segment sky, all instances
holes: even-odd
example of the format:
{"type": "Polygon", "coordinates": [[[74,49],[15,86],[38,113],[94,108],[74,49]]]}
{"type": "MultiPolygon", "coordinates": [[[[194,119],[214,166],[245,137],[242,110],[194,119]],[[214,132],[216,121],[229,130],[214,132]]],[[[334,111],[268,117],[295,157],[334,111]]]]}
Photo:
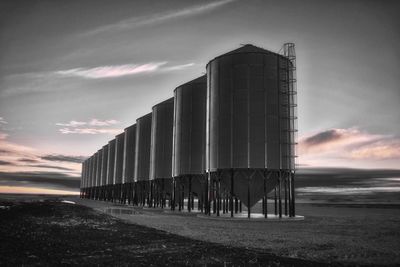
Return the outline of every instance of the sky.
{"type": "Polygon", "coordinates": [[[400,169],[400,51],[398,47],[400,40],[400,3],[396,1],[356,1],[310,0],[300,1],[232,0],[199,1],[189,0],[144,1],[132,0],[92,0],[74,1],[52,0],[6,0],[0,2],[0,191],[20,190],[52,190],[77,191],[82,160],[91,155],[139,117],[150,112],[152,106],[172,96],[174,87],[205,74],[205,65],[216,56],[250,43],[277,53],[285,42],[294,42],[296,46],[298,102],[298,168],[323,168],[400,169]]]}

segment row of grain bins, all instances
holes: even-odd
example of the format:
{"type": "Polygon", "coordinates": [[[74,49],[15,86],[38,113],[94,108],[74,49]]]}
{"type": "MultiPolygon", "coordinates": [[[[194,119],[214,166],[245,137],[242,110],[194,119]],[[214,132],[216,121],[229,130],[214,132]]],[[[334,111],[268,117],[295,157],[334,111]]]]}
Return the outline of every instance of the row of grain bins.
{"type": "Polygon", "coordinates": [[[274,53],[248,44],[213,59],[206,66],[207,74],[177,87],[174,91],[174,96],[154,106],[152,112],[137,119],[136,123],[126,129],[84,162],[82,168],[81,197],[98,200],[124,203],[152,208],[156,207],[189,212],[195,209],[209,215],[229,214],[233,217],[237,213],[241,213],[243,204],[250,219],[252,209],[258,202],[266,219],[268,212],[268,199],[272,198],[275,216],[295,216],[295,196],[294,191],[296,123],[296,81],[294,44],[288,43],[283,46],[282,53],[274,53]]]}

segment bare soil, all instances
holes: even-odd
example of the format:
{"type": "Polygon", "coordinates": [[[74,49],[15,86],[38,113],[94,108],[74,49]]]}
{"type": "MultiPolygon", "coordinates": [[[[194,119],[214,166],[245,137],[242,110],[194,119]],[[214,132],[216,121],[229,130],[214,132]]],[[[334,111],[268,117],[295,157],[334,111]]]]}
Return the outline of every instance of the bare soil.
{"type": "Polygon", "coordinates": [[[68,265],[99,266],[182,266],[186,265],[217,266],[318,266],[322,263],[310,261],[276,256],[264,250],[230,246],[205,241],[201,241],[177,235],[140,225],[125,222],[119,219],[84,206],[60,202],[58,199],[38,199],[32,201],[22,200],[0,200],[0,266],[45,266],[68,265]]]}

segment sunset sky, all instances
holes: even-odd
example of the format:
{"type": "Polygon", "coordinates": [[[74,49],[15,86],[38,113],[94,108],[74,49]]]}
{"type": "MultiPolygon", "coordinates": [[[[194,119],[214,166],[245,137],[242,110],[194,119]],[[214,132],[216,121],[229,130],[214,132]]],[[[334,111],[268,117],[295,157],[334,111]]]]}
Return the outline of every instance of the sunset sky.
{"type": "Polygon", "coordinates": [[[118,0],[91,0],[75,1],[53,0],[6,0],[0,2],[0,192],[18,188],[19,192],[55,190],[76,191],[79,185],[80,163],[139,117],[151,111],[152,106],[172,96],[174,88],[205,73],[205,64],[214,57],[249,43],[277,53],[285,42],[296,43],[298,88],[299,168],[324,167],[390,169],[400,169],[400,34],[400,1],[332,1],[322,0],[308,1],[225,0],[207,1],[181,0],[156,1],[118,0]]]}

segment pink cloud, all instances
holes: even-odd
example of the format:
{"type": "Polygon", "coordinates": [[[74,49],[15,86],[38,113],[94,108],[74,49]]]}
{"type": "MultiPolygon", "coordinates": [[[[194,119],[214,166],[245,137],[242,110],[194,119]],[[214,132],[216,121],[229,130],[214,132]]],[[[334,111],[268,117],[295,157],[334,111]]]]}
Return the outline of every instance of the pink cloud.
{"type": "Polygon", "coordinates": [[[9,140],[7,134],[0,132],[0,162],[3,164],[0,164],[0,172],[15,172],[38,171],[43,171],[56,170],[61,173],[66,173],[70,174],[79,175],[81,168],[81,164],[76,162],[69,161],[59,162],[54,162],[50,161],[43,155],[38,151],[31,147],[24,145],[19,144],[9,140]]]}
{"type": "Polygon", "coordinates": [[[164,65],[168,62],[157,62],[155,63],[150,63],[139,65],[135,64],[131,64],[111,66],[104,66],[92,68],[78,68],[66,70],[57,71],[55,73],[63,76],[74,77],[80,77],[92,79],[107,78],[112,78],[142,73],[151,72],[156,70],[160,68],[160,66],[164,65]]]}
{"type": "Polygon", "coordinates": [[[93,134],[91,135],[100,134],[108,134],[115,135],[121,132],[122,131],[121,129],[109,128],[62,128],[58,130],[63,134],[93,134]]]}
{"type": "Polygon", "coordinates": [[[352,167],[356,166],[361,167],[377,167],[381,166],[388,167],[396,167],[393,161],[400,160],[400,138],[388,135],[371,134],[365,131],[361,131],[356,128],[351,128],[347,129],[331,129],[323,131],[299,139],[299,163],[314,166],[347,166],[352,167]]]}
{"type": "Polygon", "coordinates": [[[155,63],[137,64],[131,64],[108,66],[103,66],[92,68],[77,68],[73,69],[56,71],[55,73],[62,76],[69,77],[78,77],[91,79],[108,78],[113,78],[144,73],[159,71],[159,72],[178,71],[195,65],[194,63],[182,64],[181,65],[165,66],[168,62],[153,62],[155,63]]]}
{"type": "Polygon", "coordinates": [[[378,160],[391,159],[396,159],[396,158],[400,160],[400,140],[395,140],[386,139],[380,140],[371,144],[366,145],[356,149],[350,152],[350,157],[353,159],[374,159],[378,160]]]}
{"type": "Polygon", "coordinates": [[[299,151],[301,154],[324,153],[328,153],[335,149],[342,148],[347,146],[359,144],[363,143],[368,142],[382,138],[381,136],[377,135],[373,135],[368,133],[362,132],[355,128],[351,128],[347,129],[331,129],[314,134],[300,139],[299,144],[299,151]]]}

